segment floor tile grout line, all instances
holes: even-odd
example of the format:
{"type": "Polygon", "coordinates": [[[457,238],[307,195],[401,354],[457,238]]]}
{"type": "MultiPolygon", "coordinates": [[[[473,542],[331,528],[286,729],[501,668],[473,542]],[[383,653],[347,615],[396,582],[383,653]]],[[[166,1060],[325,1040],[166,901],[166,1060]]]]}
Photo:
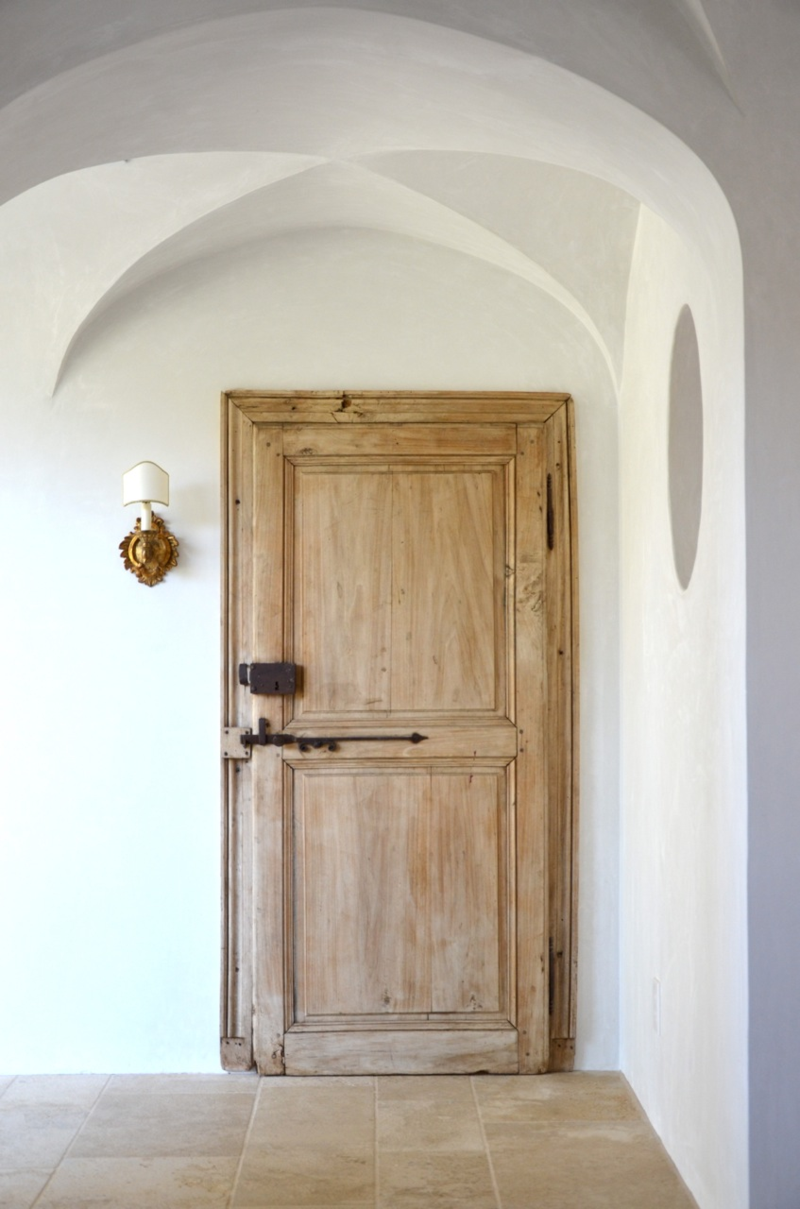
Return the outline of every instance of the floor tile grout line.
{"type": "Polygon", "coordinates": [[[502,1204],[492,1158],[485,1129],[477,1093],[474,1076],[470,1076],[470,1086],[477,1116],[481,1135],[489,1169],[490,1177],[496,1202],[497,1209],[502,1209],[502,1204]]]}
{"type": "Polygon", "coordinates": [[[250,1141],[257,1112],[260,1102],[261,1094],[264,1081],[262,1076],[258,1076],[258,1083],[248,1124],[230,1193],[226,1203],[226,1209],[232,1209],[237,1192],[244,1163],[246,1152],[250,1141]]]}
{"type": "Polygon", "coordinates": [[[380,1170],[379,1147],[379,1077],[376,1073],[373,1077],[374,1101],[373,1155],[374,1201],[375,1209],[380,1209],[380,1170]]]}
{"type": "Polygon", "coordinates": [[[40,1202],[64,1162],[68,1157],[78,1139],[96,1110],[99,1103],[114,1076],[110,1073],[105,1080],[83,1121],[54,1166],[47,1180],[30,1206],[30,1209],[34,1209],[40,1202]]]}
{"type": "Polygon", "coordinates": [[[0,1100],[2,1100],[20,1076],[15,1075],[11,1077],[10,1081],[4,1089],[0,1093],[0,1100]]]}

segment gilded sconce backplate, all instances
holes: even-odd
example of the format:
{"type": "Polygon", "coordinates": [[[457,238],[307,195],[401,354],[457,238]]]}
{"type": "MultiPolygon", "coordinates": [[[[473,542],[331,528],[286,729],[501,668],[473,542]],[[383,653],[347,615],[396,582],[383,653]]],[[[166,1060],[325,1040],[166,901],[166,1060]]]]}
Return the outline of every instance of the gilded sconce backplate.
{"type": "Polygon", "coordinates": [[[178,564],[178,541],[167,529],[163,520],[153,513],[152,518],[152,529],[141,532],[139,517],[134,528],[118,546],[126,569],[135,574],[140,583],[153,586],[161,581],[169,570],[178,564]]]}

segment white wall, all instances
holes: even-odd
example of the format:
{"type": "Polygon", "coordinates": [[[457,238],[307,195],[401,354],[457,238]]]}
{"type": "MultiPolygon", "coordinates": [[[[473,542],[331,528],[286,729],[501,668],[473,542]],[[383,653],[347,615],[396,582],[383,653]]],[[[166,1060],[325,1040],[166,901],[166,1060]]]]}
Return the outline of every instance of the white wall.
{"type": "MultiPolygon", "coordinates": [[[[575,317],[530,283],[453,250],[375,231],[321,230],[291,234],[183,265],[125,294],[83,333],[52,400],[32,386],[31,368],[8,348],[1,409],[5,513],[26,518],[9,536],[9,555],[18,572],[3,631],[3,683],[16,685],[5,723],[6,740],[20,758],[4,763],[2,794],[14,803],[0,884],[7,907],[26,922],[11,939],[5,968],[25,1003],[4,999],[0,1067],[18,1070],[213,1070],[218,1068],[218,657],[219,643],[218,402],[220,389],[236,386],[571,389],[576,397],[580,438],[584,685],[581,966],[579,1063],[602,1068],[617,1065],[616,528],[616,400],[604,357],[575,317]],[[116,546],[134,518],[120,507],[120,473],[144,456],[155,459],[172,473],[173,502],[167,514],[181,543],[181,563],[163,585],[147,590],[123,571],[116,546]]],[[[25,308],[37,305],[18,282],[4,298],[5,321],[25,324],[25,308]]],[[[39,220],[29,230],[32,261],[43,231],[39,220]]]]}
{"type": "Polygon", "coordinates": [[[738,316],[730,303],[740,288],[734,263],[728,281],[713,278],[660,218],[643,209],[633,260],[629,297],[625,366],[620,407],[622,880],[622,1067],[701,1205],[735,1209],[747,1205],[747,1076],[743,1057],[747,1046],[746,915],[746,767],[743,681],[744,577],[742,474],[743,444],[738,316]],[[690,306],[698,333],[704,413],[704,461],[701,527],[695,569],[685,592],[675,571],[670,525],[667,442],[671,355],[676,323],[683,304],[690,306]],[[660,1033],[654,1015],[654,978],[661,983],[660,1033]]]}
{"type": "MultiPolygon", "coordinates": [[[[188,260],[170,242],[108,289],[148,246],[171,238],[160,207],[124,195],[111,239],[108,208],[55,196],[39,210],[29,192],[1,213],[3,491],[52,559],[48,566],[30,557],[31,541],[17,524],[6,536],[18,574],[3,636],[7,801],[24,803],[10,821],[13,856],[3,887],[13,904],[26,903],[28,935],[14,939],[10,972],[24,1008],[24,1031],[6,1022],[16,1068],[114,1064],[117,1068],[213,1063],[207,1028],[216,1014],[216,950],[205,921],[216,912],[216,791],[208,777],[216,756],[216,544],[216,395],[221,386],[503,386],[572,389],[579,408],[584,662],[580,1063],[615,1063],[617,828],[615,643],[617,639],[613,390],[622,345],[603,297],[577,272],[585,247],[565,266],[542,242],[522,264],[526,214],[533,229],[540,195],[513,173],[538,159],[598,176],[640,198],[670,224],[708,271],[729,350],[731,432],[740,433],[741,300],[735,227],[724,198],[707,170],[676,137],[609,93],[528,54],[421,22],[330,9],[237,17],[123,49],[50,81],[0,112],[2,196],[86,164],[207,148],[342,160],[415,187],[419,166],[384,162],[412,150],[431,157],[420,192],[437,198],[454,152],[463,158],[447,183],[451,215],[389,197],[384,181],[369,189],[370,212],[348,208],[309,213],[305,232],[284,232],[257,253],[231,241],[220,260],[197,261],[208,226],[188,260]],[[112,562],[125,523],[115,501],[120,470],[147,455],[167,463],[176,483],[172,519],[185,548],[181,572],[148,596],[112,562]],[[119,773],[136,756],[131,737],[151,685],[165,687],[159,711],[169,733],[152,758],[154,797],[147,800],[119,773]],[[43,701],[29,653],[58,657],[60,731],[29,767],[21,759],[43,701]],[[88,653],[99,651],[109,667],[129,666],[124,688],[96,705],[97,687],[86,671],[88,653]],[[88,317],[52,400],[47,386],[81,314],[88,317]],[[164,615],[147,656],[130,644],[148,611],[164,615]],[[83,739],[95,711],[120,729],[90,752],[83,739]],[[94,248],[131,253],[104,261],[107,278],[94,277],[94,248]],[[173,821],[162,858],[153,844],[157,820],[173,821]],[[80,248],[50,223],[65,214],[75,222],[80,248]],[[502,177],[509,186],[492,200],[484,182],[502,177]],[[180,886],[172,881],[176,853],[186,857],[180,886]],[[87,987],[102,990],[100,1003],[87,1011],[87,987]],[[260,256],[271,277],[252,280],[260,256]],[[561,307],[547,273],[561,277],[561,307]],[[71,536],[82,517],[85,545],[71,536]],[[73,968],[86,982],[66,985],[73,968]]],[[[740,1145],[745,1092],[738,1086],[703,1159],[694,1154],[680,1122],[697,1119],[697,1088],[673,1074],[656,1083],[642,1040],[638,979],[650,979],[651,952],[638,935],[625,981],[627,1066],[673,1152],[709,1209],[726,1209],[712,1165],[740,1145]]],[[[680,94],[694,129],[715,111],[696,104],[701,88],[675,89],[674,46],[632,59],[623,40],[598,41],[588,27],[581,45],[607,74],[633,61],[647,83],[642,103],[680,94]]],[[[729,967],[715,966],[683,1020],[687,1049],[700,1052],[712,1009],[727,1060],[743,1068],[739,1000],[725,997],[729,967]]],[[[730,904],[743,867],[740,800],[735,794],[711,875],[702,864],[706,832],[688,831],[688,865],[708,887],[714,907],[730,904]]],[[[714,712],[704,677],[720,669],[712,653],[682,664],[672,704],[700,701],[714,712]]],[[[719,511],[741,521],[740,450],[720,443],[719,511]]],[[[669,612],[650,585],[651,563],[627,553],[624,565],[629,602],[669,612]]],[[[657,821],[667,814],[685,752],[649,737],[671,767],[650,797],[657,821]]],[[[654,930],[677,888],[668,877],[656,895],[636,884],[625,909],[647,905],[654,930]]],[[[703,753],[718,788],[736,766],[738,733],[703,753]]],[[[714,942],[739,950],[744,918],[735,910],[724,925],[714,916],[714,942]]],[[[648,701],[649,680],[627,676],[628,709],[648,701]]],[[[178,203],[159,193],[177,229],[193,218],[185,197],[178,203]]],[[[633,366],[654,343],[630,330],[633,366]]],[[[656,628],[656,665],[677,668],[656,628]]],[[[245,167],[238,195],[256,187],[258,171],[245,167]]],[[[732,710],[741,703],[742,683],[728,674],[732,710]]],[[[691,964],[700,980],[708,954],[694,947],[691,964]]],[[[733,528],[722,530],[725,561],[733,528]]]]}

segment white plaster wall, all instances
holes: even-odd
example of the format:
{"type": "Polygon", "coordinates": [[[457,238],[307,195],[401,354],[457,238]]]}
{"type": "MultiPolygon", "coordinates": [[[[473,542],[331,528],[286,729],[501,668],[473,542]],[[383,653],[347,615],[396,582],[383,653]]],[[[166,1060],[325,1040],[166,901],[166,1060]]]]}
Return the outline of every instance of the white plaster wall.
{"type": "MultiPolygon", "coordinates": [[[[14,805],[1,855],[0,910],[25,922],[7,933],[4,971],[16,994],[2,998],[0,1070],[217,1070],[218,937],[219,391],[235,386],[570,389],[577,399],[581,490],[584,699],[580,1028],[579,1064],[604,1068],[617,1066],[616,521],[616,401],[605,358],[574,316],[532,284],[460,252],[385,232],[324,229],[284,235],[190,262],[124,295],[83,333],[52,400],[36,385],[27,354],[6,345],[0,404],[0,471],[5,513],[26,523],[9,527],[7,553],[17,573],[2,627],[2,681],[15,687],[4,703],[3,733],[14,758],[3,762],[1,794],[14,805]],[[160,462],[173,476],[169,518],[181,544],[181,565],[159,588],[145,589],[123,571],[116,546],[134,518],[120,506],[120,474],[145,456],[160,462]]],[[[37,305],[19,280],[1,301],[6,321],[37,305]]],[[[29,230],[31,264],[41,235],[41,215],[29,230]]]]}
{"type": "Polygon", "coordinates": [[[642,209],[631,274],[625,364],[620,406],[622,900],[622,1067],[703,1209],[738,1209],[747,1205],[746,757],[744,741],[743,446],[739,320],[734,302],[741,286],[733,264],[727,280],[712,277],[660,218],[642,209]],[[676,322],[682,305],[690,305],[698,333],[704,405],[704,487],[697,561],[687,590],[682,592],[675,570],[670,529],[667,445],[670,363],[676,322]],[[654,1016],[653,979],[661,983],[660,1034],[654,1016]]]}
{"type": "MultiPolygon", "coordinates": [[[[446,299],[432,259],[413,299],[427,326],[391,312],[380,267],[365,258],[350,312],[340,298],[340,232],[332,240],[326,279],[313,276],[320,235],[304,235],[276,293],[242,316],[232,287],[200,339],[187,310],[180,326],[145,327],[155,296],[141,291],[126,323],[98,311],[68,359],[65,378],[52,401],[39,382],[40,356],[51,366],[66,324],[60,296],[77,313],[109,287],[73,288],[86,267],[84,252],[66,258],[61,276],[36,275],[52,233],[41,224],[25,244],[19,226],[0,231],[1,275],[3,490],[7,515],[24,516],[64,577],[34,564],[29,536],[13,525],[6,537],[17,572],[3,640],[7,801],[25,803],[10,814],[6,891],[16,914],[25,905],[27,934],[9,938],[23,1029],[5,1029],[15,1061],[70,1069],[52,1055],[59,1043],[71,1062],[108,1063],[203,1064],[212,990],[210,949],[186,944],[203,912],[217,909],[199,868],[209,857],[211,806],[203,776],[190,804],[170,763],[217,739],[200,716],[197,643],[185,644],[187,618],[202,631],[203,658],[209,656],[216,519],[208,475],[216,475],[215,395],[219,386],[263,384],[283,385],[417,385],[469,386],[524,385],[573,389],[579,404],[584,608],[584,767],[581,1027],[583,1065],[612,1063],[615,986],[607,981],[615,944],[615,896],[615,678],[592,672],[614,657],[616,556],[607,544],[616,513],[596,476],[613,492],[617,453],[594,393],[610,362],[589,373],[578,316],[556,324],[550,302],[524,331],[503,320],[505,299],[538,292],[487,261],[477,276],[481,298],[462,289],[446,299]],[[171,510],[189,558],[182,567],[200,589],[173,611],[177,593],[142,606],[137,584],[125,596],[116,564],[111,594],[99,590],[95,561],[120,539],[115,501],[119,471],[141,455],[168,461],[192,488],[171,510]],[[84,745],[84,724],[95,709],[110,718],[140,716],[144,689],[129,678],[115,700],[96,701],[96,685],[86,679],[86,652],[97,651],[110,666],[126,660],[157,686],[162,664],[129,645],[146,607],[169,616],[152,641],[191,677],[181,688],[170,667],[159,710],[173,712],[184,745],[156,758],[158,796],[148,806],[119,778],[133,751],[127,726],[92,753],[84,745]],[[152,869],[152,827],[134,848],[138,810],[168,820],[180,809],[164,870],[198,819],[179,894],[187,915],[173,910],[172,968],[156,906],[170,885],[152,869]],[[60,733],[25,766],[31,719],[43,702],[30,651],[61,666],[60,733]],[[73,968],[90,988],[121,979],[92,1012],[83,986],[65,981],[73,968]],[[115,890],[113,853],[131,853],[130,871],[115,890]],[[454,334],[444,300],[471,328],[471,342],[454,334]],[[76,933],[103,941],[67,961],[76,933]],[[83,517],[91,542],[75,543],[73,517],[83,517]],[[222,338],[237,319],[236,357],[222,338]],[[151,430],[156,419],[168,448],[154,447],[151,430]],[[114,803],[131,822],[127,833],[115,823],[114,803]],[[205,417],[189,444],[187,418],[205,417]],[[126,1055],[117,1046],[127,1028],[132,1039],[126,1055]],[[538,380],[546,366],[558,380],[538,380]]],[[[423,174],[438,193],[449,153],[546,160],[597,175],[641,198],[679,231],[709,272],[728,339],[732,429],[740,423],[741,292],[730,273],[738,255],[731,212],[706,168],[676,137],[616,97],[541,59],[432,25],[365,13],[306,11],[239,18],[131,47],[47,83],[0,114],[2,196],[77,166],[167,151],[263,151],[369,162],[377,154],[423,150],[440,158],[423,174]]],[[[591,23],[574,34],[569,61],[593,64],[603,81],[674,118],[725,172],[739,161],[717,135],[724,124],[695,77],[637,22],[621,37],[596,37],[591,23]]],[[[647,1104],[673,1153],[712,1206],[720,1183],[710,1165],[740,1145],[743,1087],[738,1088],[705,1161],[695,1156],[681,1123],[700,1114],[696,1087],[671,1076],[652,1084],[647,1104]]],[[[738,1034],[739,1000],[722,1001],[718,967],[683,1021],[691,1049],[707,1031],[707,1007],[722,1012],[722,1035],[738,1034]]],[[[507,162],[501,168],[519,212],[453,204],[520,247],[526,197],[507,162]]],[[[649,973],[651,953],[640,944],[626,973],[625,1053],[643,1053],[635,1002],[626,991],[649,973]]],[[[731,517],[740,517],[741,486],[735,457],[717,483],[731,517]]],[[[533,3],[506,28],[528,19],[551,46],[556,9],[533,3]]],[[[702,682],[707,665],[687,662],[681,700],[707,700],[702,682]]],[[[714,933],[722,947],[739,945],[743,919],[736,911],[714,933]]],[[[638,886],[656,921],[676,891],[668,880],[664,898],[638,886]]],[[[715,778],[727,777],[732,757],[723,744],[707,756],[715,778]]],[[[626,588],[652,573],[644,557],[624,562],[626,588]]],[[[163,282],[177,307],[197,269],[163,282]]],[[[721,848],[739,875],[737,800],[733,829],[721,848]]],[[[703,832],[690,831],[690,867],[699,873],[703,832]]],[[[573,271],[569,286],[586,301],[602,297],[573,271]]],[[[606,312],[600,325],[617,362],[620,350],[606,312]]],[[[772,145],[752,119],[747,133],[761,149],[772,145]]],[[[551,272],[566,273],[540,242],[538,255],[551,272]]],[[[641,364],[647,337],[630,337],[641,364]]],[[[650,736],[665,763],[676,753],[650,736]]],[[[626,685],[646,693],[647,679],[627,678],[626,685]]],[[[451,249],[446,264],[472,263],[451,249]]],[[[405,279],[391,258],[390,284],[405,279]]],[[[17,1002],[7,1000],[10,1022],[18,1023],[17,1002]]],[[[257,185],[249,168],[240,193],[257,185]]]]}

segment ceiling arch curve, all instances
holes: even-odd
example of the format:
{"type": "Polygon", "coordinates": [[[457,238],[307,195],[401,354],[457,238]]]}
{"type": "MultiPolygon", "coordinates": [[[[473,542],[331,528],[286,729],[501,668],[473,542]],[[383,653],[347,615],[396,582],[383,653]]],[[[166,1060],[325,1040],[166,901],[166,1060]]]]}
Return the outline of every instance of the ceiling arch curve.
{"type": "MultiPolygon", "coordinates": [[[[191,261],[234,252],[237,248],[309,229],[361,229],[382,230],[457,251],[519,277],[545,293],[576,317],[598,347],[614,382],[618,383],[620,367],[601,328],[615,334],[614,348],[620,347],[625,307],[618,306],[610,318],[605,298],[591,298],[589,307],[563,281],[564,274],[551,273],[541,256],[504,238],[486,222],[478,222],[429,195],[361,164],[285,161],[272,164],[273,179],[230,198],[218,197],[216,204],[165,235],[162,228],[147,247],[141,229],[137,227],[138,243],[130,249],[128,265],[112,278],[104,260],[98,256],[96,296],[89,305],[84,298],[84,312],[59,310],[60,331],[54,337],[52,348],[52,390],[68,364],[71,351],[90,337],[92,326],[104,311],[131,292],[191,261]]],[[[595,233],[585,221],[572,231],[573,252],[592,265],[594,245],[611,246],[627,266],[630,262],[637,210],[636,204],[624,205],[615,197],[623,221],[595,233]]],[[[553,195],[538,213],[539,228],[563,216],[563,192],[552,186],[565,172],[559,169],[544,178],[553,195]]],[[[589,188],[599,207],[608,197],[590,177],[589,188]]],[[[531,190],[537,184],[537,166],[531,165],[531,190]]],[[[509,215],[499,214],[494,228],[509,222],[509,215]]],[[[603,279],[603,292],[609,293],[609,284],[603,279]]],[[[549,233],[540,229],[545,244],[549,233]]]]}
{"type": "MultiPolygon", "coordinates": [[[[521,51],[418,20],[350,9],[308,8],[244,14],[174,31],[91,60],[34,89],[0,111],[0,196],[11,198],[0,214],[14,228],[7,244],[21,260],[14,277],[29,275],[35,298],[21,342],[39,340],[40,385],[50,394],[78,332],[86,333],[99,312],[143,276],[168,270],[172,256],[200,255],[228,239],[273,238],[289,225],[358,226],[396,232],[466,253],[531,282],[576,316],[599,348],[615,382],[622,376],[627,275],[639,201],[662,216],[710,268],[741,259],[730,206],[709,171],[687,147],[652,119],[585,79],[521,51]],[[626,199],[616,215],[618,245],[605,264],[580,276],[590,242],[554,231],[567,180],[584,191],[582,223],[595,229],[595,254],[613,227],[609,197],[626,199]],[[185,178],[159,214],[148,211],[142,185],[150,173],[181,175],[185,178]],[[511,180],[515,214],[503,213],[502,177],[520,171],[558,186],[542,210],[542,191],[511,180]],[[93,186],[102,180],[116,192],[117,212],[93,186]],[[596,295],[593,278],[607,291],[615,261],[614,299],[596,295]],[[41,240],[50,201],[53,205],[52,239],[41,240]],[[102,270],[91,280],[94,245],[102,252],[102,270]],[[559,240],[570,248],[566,258],[556,255],[559,240]],[[119,213],[127,212],[128,228],[121,235],[119,213]]],[[[16,297],[7,304],[11,327],[23,312],[16,297]]]]}
{"type": "Polygon", "coordinates": [[[419,148],[493,152],[573,167],[613,182],[649,205],[688,239],[702,239],[708,252],[717,246],[721,220],[736,238],[729,207],[710,173],[685,144],[640,111],[587,80],[531,54],[424,21],[381,13],[335,8],[304,8],[245,14],[167,33],[83,63],[27,92],[0,111],[0,198],[6,199],[58,174],[122,159],[190,151],[271,151],[346,160],[373,152],[419,148]]]}
{"type": "MultiPolygon", "coordinates": [[[[138,0],[138,4],[126,6],[123,19],[108,20],[108,0],[72,0],[67,19],[57,20],[60,14],[25,0],[4,0],[0,25],[0,105],[53,76],[100,56],[167,32],[229,16],[286,7],[286,0],[138,0]],[[25,56],[14,53],[19,45],[25,45],[25,56]]],[[[456,7],[448,0],[344,0],[337,7],[364,8],[426,19],[524,49],[537,45],[545,56],[552,41],[563,42],[565,30],[591,19],[598,30],[612,30],[626,10],[625,0],[608,0],[600,9],[593,0],[573,0],[568,8],[532,4],[515,10],[513,23],[504,18],[502,6],[486,5],[483,0],[464,0],[456,7]]],[[[729,69],[702,0],[638,0],[636,29],[640,53],[657,44],[659,61],[666,75],[676,62],[692,59],[710,69],[727,86],[729,69]]],[[[293,7],[316,7],[316,0],[293,0],[293,7]]],[[[565,64],[579,71],[579,64],[565,64]]]]}

